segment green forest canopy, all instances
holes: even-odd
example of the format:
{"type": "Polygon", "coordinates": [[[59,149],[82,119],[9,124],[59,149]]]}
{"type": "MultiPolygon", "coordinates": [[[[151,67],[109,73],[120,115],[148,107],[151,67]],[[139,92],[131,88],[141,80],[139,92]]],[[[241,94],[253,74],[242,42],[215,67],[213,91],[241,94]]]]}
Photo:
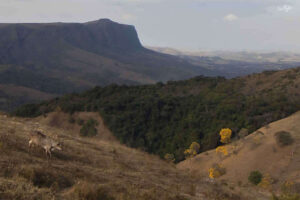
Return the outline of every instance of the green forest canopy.
{"type": "Polygon", "coordinates": [[[194,141],[201,143],[201,152],[219,146],[219,131],[223,128],[231,128],[235,134],[242,128],[246,128],[251,132],[268,123],[285,117],[300,109],[300,95],[294,95],[292,99],[289,92],[298,88],[298,81],[300,77],[300,68],[279,72],[267,72],[246,77],[227,80],[221,77],[210,78],[201,76],[185,81],[170,81],[166,84],[158,83],[154,85],[126,86],[111,85],[106,87],[98,87],[80,94],[72,94],[36,105],[27,105],[20,108],[14,113],[18,116],[33,117],[53,111],[58,107],[63,111],[71,114],[78,111],[91,111],[100,113],[108,127],[122,143],[162,156],[167,153],[174,154],[177,162],[184,159],[183,151],[194,141]],[[255,87],[251,90],[247,90],[249,82],[255,80],[255,87]],[[264,85],[268,79],[275,82],[270,86],[264,85]],[[293,74],[292,78],[286,74],[293,74]]]}

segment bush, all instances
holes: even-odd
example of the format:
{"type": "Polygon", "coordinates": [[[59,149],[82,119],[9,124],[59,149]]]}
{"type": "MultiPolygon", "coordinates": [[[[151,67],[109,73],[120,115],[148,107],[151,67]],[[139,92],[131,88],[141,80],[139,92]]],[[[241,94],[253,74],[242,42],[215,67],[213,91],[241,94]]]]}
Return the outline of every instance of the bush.
{"type": "Polygon", "coordinates": [[[94,184],[84,182],[75,186],[73,193],[71,195],[71,199],[74,200],[114,200],[114,198],[109,195],[107,191],[103,188],[94,184]]]}
{"type": "Polygon", "coordinates": [[[225,128],[221,130],[220,133],[221,138],[220,142],[225,143],[225,144],[230,142],[232,133],[232,130],[228,128],[225,128]]]}
{"type": "Polygon", "coordinates": [[[223,175],[226,174],[226,169],[219,164],[214,164],[209,170],[209,178],[213,179],[218,178],[223,175]]]}
{"type": "Polygon", "coordinates": [[[28,117],[28,116],[32,117],[36,117],[42,114],[38,108],[38,106],[34,104],[27,104],[29,105],[25,105],[21,107],[13,113],[16,115],[22,117],[28,117]]]}
{"type": "Polygon", "coordinates": [[[245,138],[248,134],[249,136],[249,132],[248,129],[244,128],[243,128],[239,131],[238,136],[240,139],[245,138]]]}
{"type": "Polygon", "coordinates": [[[184,152],[186,158],[195,156],[199,153],[200,149],[200,145],[196,142],[193,142],[190,146],[188,150],[187,148],[184,152]]]}
{"type": "Polygon", "coordinates": [[[286,146],[291,145],[294,141],[290,133],[285,131],[281,131],[276,133],[275,134],[276,141],[279,146],[286,146]]]}
{"type": "Polygon", "coordinates": [[[82,136],[86,136],[91,137],[97,135],[97,131],[96,127],[98,124],[96,120],[92,119],[89,120],[85,123],[84,124],[80,131],[80,135],[82,136]]]}
{"type": "Polygon", "coordinates": [[[19,176],[20,176],[26,179],[31,182],[34,186],[40,187],[44,187],[56,189],[61,189],[69,187],[73,184],[71,179],[70,178],[65,176],[61,173],[54,172],[46,169],[44,168],[24,168],[19,172],[19,176]]]}
{"type": "Polygon", "coordinates": [[[227,156],[228,155],[228,151],[226,146],[220,146],[216,148],[216,153],[220,153],[222,155],[227,156]]]}
{"type": "Polygon", "coordinates": [[[165,153],[164,159],[168,162],[173,163],[175,160],[175,158],[173,154],[171,154],[167,153],[166,155],[165,153]]]}
{"type": "Polygon", "coordinates": [[[254,185],[258,185],[262,180],[263,176],[261,172],[257,171],[252,171],[249,176],[248,178],[249,182],[253,183],[254,185]]]}

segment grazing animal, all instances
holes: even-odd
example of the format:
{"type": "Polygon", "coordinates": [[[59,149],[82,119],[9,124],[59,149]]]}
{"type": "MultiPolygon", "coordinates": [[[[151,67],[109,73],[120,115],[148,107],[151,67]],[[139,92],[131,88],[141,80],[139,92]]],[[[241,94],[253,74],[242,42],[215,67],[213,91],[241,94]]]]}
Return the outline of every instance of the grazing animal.
{"type": "Polygon", "coordinates": [[[30,134],[29,147],[30,148],[36,145],[41,147],[45,150],[46,154],[47,157],[48,155],[51,159],[51,151],[56,150],[54,149],[61,150],[62,150],[61,145],[60,143],[52,139],[39,131],[34,131],[34,132],[30,134]]]}

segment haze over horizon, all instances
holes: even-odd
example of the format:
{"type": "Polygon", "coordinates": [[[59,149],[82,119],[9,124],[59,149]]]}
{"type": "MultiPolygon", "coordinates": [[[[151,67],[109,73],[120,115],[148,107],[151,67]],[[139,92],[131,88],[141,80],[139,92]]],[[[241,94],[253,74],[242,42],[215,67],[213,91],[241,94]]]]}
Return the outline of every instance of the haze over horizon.
{"type": "Polygon", "coordinates": [[[96,20],[102,18],[108,18],[114,21],[127,24],[135,25],[141,41],[145,46],[150,46],[169,47],[184,50],[196,51],[199,50],[215,50],[238,51],[242,50],[253,51],[291,51],[300,52],[300,38],[298,37],[300,32],[300,1],[296,0],[189,0],[186,1],[182,0],[14,0],[8,1],[0,0],[0,23],[7,23],[36,22],[84,22],[96,20]]]}

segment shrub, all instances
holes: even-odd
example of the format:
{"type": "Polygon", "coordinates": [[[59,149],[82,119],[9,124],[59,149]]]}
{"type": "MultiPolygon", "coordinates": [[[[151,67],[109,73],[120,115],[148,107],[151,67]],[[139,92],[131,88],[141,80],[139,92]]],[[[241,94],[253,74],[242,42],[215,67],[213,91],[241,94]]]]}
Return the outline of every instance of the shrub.
{"type": "Polygon", "coordinates": [[[24,168],[19,172],[19,176],[20,176],[26,179],[31,182],[34,186],[41,187],[46,187],[56,189],[62,189],[68,187],[69,187],[73,184],[70,178],[69,178],[65,176],[61,173],[54,172],[46,169],[44,168],[24,168]]]}
{"type": "Polygon", "coordinates": [[[190,146],[188,150],[187,148],[184,152],[186,158],[195,156],[199,153],[200,149],[200,145],[196,142],[193,142],[190,146]]]}
{"type": "Polygon", "coordinates": [[[28,116],[32,117],[36,117],[40,115],[41,115],[41,113],[37,106],[33,104],[27,104],[29,105],[25,105],[20,108],[13,113],[16,115],[22,117],[28,117],[28,116]]]}
{"type": "Polygon", "coordinates": [[[164,159],[169,162],[172,163],[175,161],[175,158],[173,154],[171,154],[167,153],[166,155],[165,153],[164,159]]]}
{"type": "Polygon", "coordinates": [[[275,134],[276,141],[279,146],[287,146],[293,143],[294,140],[293,139],[290,133],[285,131],[281,131],[276,133],[275,134]]]}
{"type": "Polygon", "coordinates": [[[252,184],[257,185],[262,181],[263,175],[260,173],[262,172],[256,171],[252,171],[249,176],[248,178],[249,182],[254,183],[252,184]]]}
{"type": "Polygon", "coordinates": [[[80,131],[80,135],[83,136],[89,136],[89,137],[97,135],[97,131],[96,126],[98,125],[97,121],[93,119],[90,119],[85,123],[84,124],[80,131]]]}
{"type": "Polygon", "coordinates": [[[226,169],[219,164],[214,164],[213,167],[212,166],[209,170],[209,178],[213,179],[218,178],[226,173],[226,169]]]}
{"type": "Polygon", "coordinates": [[[220,153],[226,156],[228,155],[228,152],[226,147],[224,146],[220,146],[216,148],[216,153],[220,153]]]}
{"type": "Polygon", "coordinates": [[[228,128],[225,128],[220,131],[221,140],[220,140],[221,142],[227,144],[225,143],[229,143],[231,138],[232,132],[232,130],[228,128]]]}
{"type": "Polygon", "coordinates": [[[109,195],[107,191],[103,188],[94,184],[84,182],[75,186],[73,193],[71,195],[71,199],[74,200],[114,200],[114,198],[109,195]]]}
{"type": "Polygon", "coordinates": [[[238,136],[238,137],[242,139],[242,138],[246,137],[249,133],[248,129],[244,128],[243,128],[239,131],[238,136]]]}

